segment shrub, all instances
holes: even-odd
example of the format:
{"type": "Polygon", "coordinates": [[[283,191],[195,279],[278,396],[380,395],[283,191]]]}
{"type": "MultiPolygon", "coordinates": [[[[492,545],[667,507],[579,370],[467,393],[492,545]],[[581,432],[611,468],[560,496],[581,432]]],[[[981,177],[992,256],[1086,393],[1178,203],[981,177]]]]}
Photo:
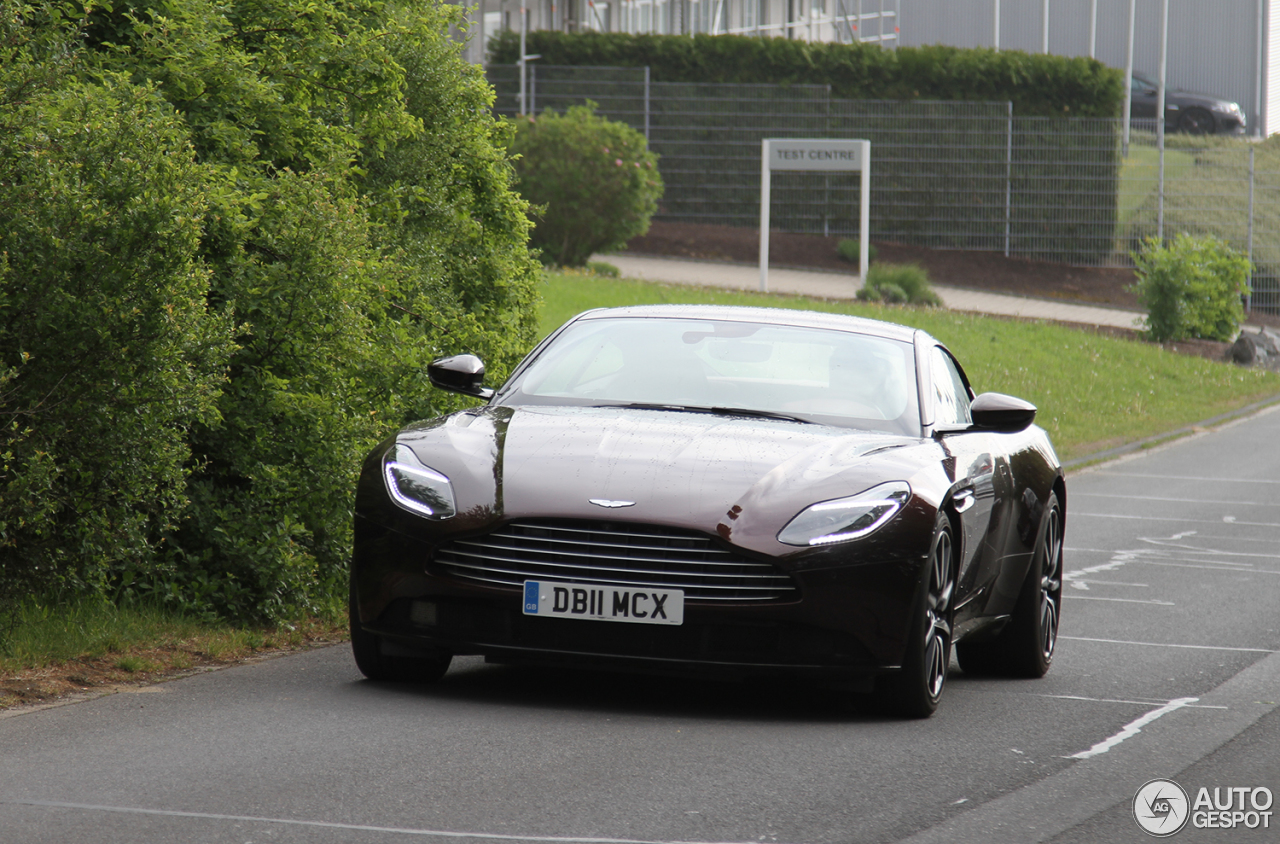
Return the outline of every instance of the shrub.
{"type": "MultiPolygon", "coordinates": [[[[829,85],[833,96],[852,99],[1013,101],[1015,115],[1056,117],[1117,117],[1124,99],[1123,73],[1092,59],[981,48],[970,49],[933,45],[885,50],[874,44],[817,43],[796,39],[725,35],[662,35],[538,30],[528,33],[526,50],[540,55],[539,65],[576,65],[590,67],[650,67],[654,81],[800,85],[807,84],[829,85]]],[[[513,64],[519,59],[519,33],[507,30],[490,41],[490,63],[513,64]]]]}
{"type": "Polygon", "coordinates": [[[601,277],[616,278],[620,278],[620,271],[618,267],[610,263],[601,261],[589,261],[586,266],[586,269],[593,274],[601,277]]]}
{"type": "Polygon", "coordinates": [[[184,482],[190,454],[184,435],[188,425],[216,420],[215,401],[232,344],[230,319],[206,303],[210,273],[197,254],[208,182],[194,160],[180,119],[153,91],[108,76],[99,84],[66,83],[28,98],[0,99],[0,418],[0,614],[10,607],[14,594],[100,590],[123,572],[150,569],[160,546],[159,532],[179,522],[186,501],[184,482]]]}
{"type": "Polygon", "coordinates": [[[1248,279],[1251,268],[1249,260],[1233,250],[1223,241],[1211,236],[1197,238],[1180,233],[1169,246],[1162,245],[1154,238],[1147,239],[1142,253],[1132,253],[1139,281],[1132,287],[1148,311],[1148,333],[1156,342],[1194,338],[1228,341],[1234,337],[1244,319],[1242,297],[1248,293],[1248,279]]]}
{"type": "Polygon", "coordinates": [[[622,248],[628,239],[646,233],[663,189],[655,155],[648,151],[645,136],[623,124],[596,116],[594,103],[569,108],[562,116],[548,110],[542,115],[517,118],[510,153],[516,157],[517,188],[532,205],[542,206],[529,243],[542,251],[544,261],[564,266],[583,266],[594,252],[622,248]]]}
{"type": "Polygon", "coordinates": [[[498,382],[534,341],[538,270],[527,249],[527,206],[513,190],[504,141],[510,130],[491,115],[492,91],[447,33],[464,15],[458,7],[421,0],[300,0],[228,5],[203,0],[121,7],[0,0],[0,417],[0,615],[15,590],[149,596],[179,610],[278,620],[341,598],[351,540],[350,502],[362,456],[405,420],[461,406],[465,399],[432,394],[421,372],[434,356],[467,351],[483,355],[498,382]]]}
{"type": "Polygon", "coordinates": [[[914,264],[877,264],[869,267],[866,283],[857,293],[857,298],[864,301],[879,301],[889,304],[906,304],[936,306],[941,305],[941,300],[932,290],[926,269],[914,264]]]}
{"type": "MultiPolygon", "coordinates": [[[[841,239],[837,245],[837,252],[840,258],[848,262],[855,264],[860,264],[860,241],[853,239],[841,239]]],[[[869,244],[868,255],[868,263],[876,261],[877,251],[874,245],[869,244]]]]}

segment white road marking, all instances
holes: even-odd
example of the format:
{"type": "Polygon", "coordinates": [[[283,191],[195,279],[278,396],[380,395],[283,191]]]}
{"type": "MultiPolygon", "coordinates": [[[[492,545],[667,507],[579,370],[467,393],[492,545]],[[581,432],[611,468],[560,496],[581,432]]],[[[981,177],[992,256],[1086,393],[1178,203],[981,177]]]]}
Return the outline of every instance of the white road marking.
{"type": "MultiPolygon", "coordinates": [[[[554,844],[711,844],[707,842],[663,841],[618,838],[549,836],[447,831],[316,821],[209,813],[84,804],[70,802],[14,799],[8,800],[0,799],[0,804],[21,805],[103,812],[231,821],[242,823],[265,823],[294,826],[361,831],[457,839],[547,842],[554,844]]],[[[723,844],[747,844],[747,842],[726,842],[723,844]]]]}
{"type": "Polygon", "coordinates": [[[1176,699],[1144,715],[1125,726],[1120,732],[1086,750],[1065,758],[1078,759],[1087,759],[1107,752],[1124,741],[1140,733],[1142,728],[1168,713],[1197,702],[1198,698],[1191,697],[1176,699]]]}
{"type": "Polygon", "coordinates": [[[1174,567],[1200,569],[1226,573],[1238,573],[1261,574],[1280,575],[1280,571],[1275,571],[1241,566],[1237,567],[1218,564],[1206,563],[1198,564],[1149,560],[1137,560],[1142,564],[1160,567],[1174,567]]]}
{"type": "Polygon", "coordinates": [[[1210,549],[1203,549],[1195,546],[1183,544],[1171,544],[1168,540],[1146,537],[1138,537],[1139,541],[1146,542],[1161,547],[1169,547],[1187,551],[1191,553],[1220,555],[1221,556],[1252,557],[1270,559],[1280,559],[1280,554],[1269,554],[1246,552],[1238,552],[1210,549]]]}
{"type": "Polygon", "coordinates": [[[1139,583],[1131,583],[1089,579],[1073,579],[1068,581],[1069,585],[1078,590],[1089,591],[1090,584],[1104,586],[1132,587],[1137,588],[1149,588],[1149,584],[1139,583]]]}
{"type": "MultiPolygon", "coordinates": [[[[1040,697],[1088,702],[1109,703],[1133,705],[1148,707],[1154,705],[1162,705],[1165,701],[1115,699],[1100,699],[1074,695],[1059,695],[1038,693],[1034,695],[1040,697]]],[[[1227,710],[1228,706],[1218,705],[1188,704],[1186,708],[1227,710]]]]}
{"type": "Polygon", "coordinates": [[[1064,597],[1068,597],[1074,600],[1084,600],[1131,603],[1164,606],[1175,606],[1176,604],[1172,602],[1157,600],[1114,598],[1095,596],[1086,596],[1069,593],[1064,593],[1064,597]]]}
{"type": "MultiPolygon", "coordinates": [[[[1151,521],[1206,524],[1223,524],[1222,520],[1189,519],[1185,518],[1131,515],[1123,514],[1084,513],[1077,511],[1072,513],[1072,518],[1084,517],[1105,518],[1139,521],[1151,521]]],[[[1276,523],[1241,521],[1234,521],[1230,524],[1245,526],[1273,527],[1280,528],[1280,523],[1276,523]]]]}
{"type": "Polygon", "coordinates": [[[1271,538],[1262,538],[1238,536],[1238,535],[1229,537],[1205,535],[1202,534],[1197,537],[1204,540],[1211,540],[1221,542],[1258,543],[1263,543],[1274,546],[1275,540],[1271,538]]]}
{"type": "Polygon", "coordinates": [[[1172,497],[1095,493],[1078,493],[1073,493],[1073,498],[1089,497],[1123,499],[1138,501],[1174,502],[1214,505],[1233,505],[1248,506],[1277,507],[1276,502],[1262,502],[1231,500],[1203,499],[1172,497]]]}
{"type": "Polygon", "coordinates": [[[1156,474],[1101,471],[1097,473],[1115,477],[1134,477],[1164,479],[1233,483],[1251,483],[1280,485],[1280,480],[1266,479],[1253,479],[1231,478],[1199,476],[1165,475],[1156,474]]]}
{"type": "Polygon", "coordinates": [[[1221,646],[1147,642],[1061,635],[1057,636],[1061,640],[1066,640],[1153,647],[1241,652],[1248,652],[1270,654],[1278,653],[1279,651],[1261,648],[1250,648],[1221,646]]]}
{"type": "Polygon", "coordinates": [[[1140,550],[1133,551],[1112,551],[1113,559],[1109,562],[1064,573],[1063,580],[1069,583],[1097,573],[1115,570],[1137,558],[1139,554],[1144,553],[1140,550]]]}

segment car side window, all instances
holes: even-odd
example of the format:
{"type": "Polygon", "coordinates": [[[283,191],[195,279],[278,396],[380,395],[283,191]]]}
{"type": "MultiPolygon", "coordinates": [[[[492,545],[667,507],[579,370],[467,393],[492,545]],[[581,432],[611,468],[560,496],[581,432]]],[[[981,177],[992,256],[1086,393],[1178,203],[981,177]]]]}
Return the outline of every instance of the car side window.
{"type": "Polygon", "coordinates": [[[966,426],[971,424],[970,399],[968,391],[953,359],[939,346],[932,349],[931,366],[935,406],[935,424],[966,426]]]}

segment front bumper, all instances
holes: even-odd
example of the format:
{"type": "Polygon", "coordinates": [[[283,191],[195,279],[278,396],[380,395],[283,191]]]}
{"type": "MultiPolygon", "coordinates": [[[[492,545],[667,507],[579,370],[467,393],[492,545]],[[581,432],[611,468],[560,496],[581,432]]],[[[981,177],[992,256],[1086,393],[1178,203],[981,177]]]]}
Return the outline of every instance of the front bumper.
{"type": "Polygon", "coordinates": [[[359,623],[371,633],[408,645],[443,649],[455,654],[480,654],[497,661],[536,661],[671,672],[708,670],[728,674],[815,673],[828,677],[855,676],[898,668],[906,651],[910,618],[924,568],[924,559],[865,562],[788,572],[798,586],[798,600],[718,604],[686,600],[683,625],[671,626],[524,616],[520,588],[489,586],[452,577],[433,562],[438,543],[391,529],[357,516],[353,574],[359,623]]]}

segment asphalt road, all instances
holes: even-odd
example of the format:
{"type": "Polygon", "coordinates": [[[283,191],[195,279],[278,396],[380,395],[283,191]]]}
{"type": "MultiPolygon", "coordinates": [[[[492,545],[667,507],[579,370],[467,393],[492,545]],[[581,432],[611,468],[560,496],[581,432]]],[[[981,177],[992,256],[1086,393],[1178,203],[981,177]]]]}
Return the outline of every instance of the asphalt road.
{"type": "MultiPolygon", "coordinates": [[[[72,705],[0,718],[0,842],[400,842],[404,841],[749,842],[1134,842],[1151,840],[1132,818],[1132,797],[1150,779],[1172,778],[1195,800],[1200,789],[1249,788],[1247,802],[1280,792],[1280,413],[1273,411],[1068,478],[1067,584],[1060,651],[1050,674],[1041,681],[991,681],[953,675],[940,711],[931,720],[903,722],[848,711],[832,691],[780,684],[767,687],[495,666],[461,658],[436,688],[400,687],[363,682],[343,646],[210,673],[72,705]]],[[[1280,805],[1272,805],[1269,829],[1182,829],[1177,842],[1280,841],[1280,805]]]]}

